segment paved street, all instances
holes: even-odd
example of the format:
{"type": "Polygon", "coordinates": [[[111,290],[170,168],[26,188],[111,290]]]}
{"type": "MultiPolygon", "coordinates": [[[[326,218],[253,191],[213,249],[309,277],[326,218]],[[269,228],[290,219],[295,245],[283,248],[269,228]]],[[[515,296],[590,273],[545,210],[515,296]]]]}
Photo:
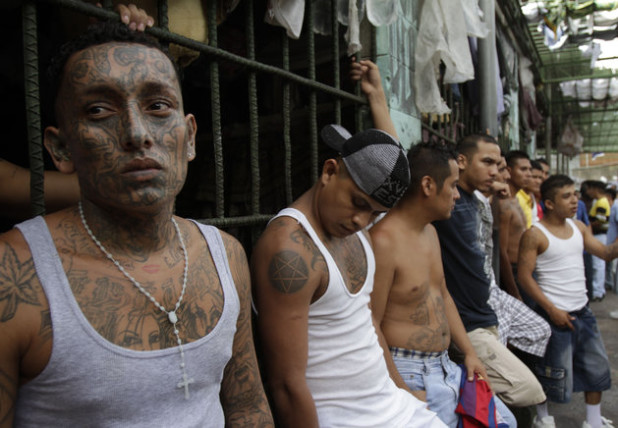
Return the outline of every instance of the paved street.
{"type": "MultiPolygon", "coordinates": [[[[605,300],[598,302],[592,302],[591,307],[596,317],[603,336],[607,352],[610,360],[612,371],[612,386],[611,390],[603,393],[602,406],[602,414],[607,418],[613,420],[615,425],[618,427],[618,320],[611,319],[608,315],[610,311],[618,309],[618,296],[611,291],[606,294],[605,300]]],[[[566,404],[559,404],[549,403],[549,413],[555,417],[557,428],[580,428],[585,417],[585,407],[583,393],[576,393],[570,403],[566,404]]]]}

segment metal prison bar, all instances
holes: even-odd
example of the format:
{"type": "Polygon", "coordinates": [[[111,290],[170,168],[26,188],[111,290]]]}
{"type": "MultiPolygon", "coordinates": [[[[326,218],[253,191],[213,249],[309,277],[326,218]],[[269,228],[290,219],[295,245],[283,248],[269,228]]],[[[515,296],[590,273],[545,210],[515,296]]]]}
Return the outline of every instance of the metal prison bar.
{"type": "MultiPolygon", "coordinates": [[[[164,42],[172,42],[192,49],[207,55],[210,60],[212,127],[216,177],[215,208],[215,218],[203,219],[199,221],[221,227],[258,225],[267,221],[273,215],[260,213],[260,172],[258,159],[259,139],[256,73],[261,72],[277,75],[284,79],[283,92],[283,141],[285,156],[285,191],[287,204],[292,203],[292,166],[291,155],[292,149],[290,107],[290,83],[296,83],[311,88],[309,109],[312,181],[317,179],[318,161],[317,91],[334,96],[334,122],[341,123],[341,99],[347,99],[358,105],[366,104],[365,98],[340,89],[339,67],[338,22],[333,18],[332,29],[333,33],[332,42],[334,86],[330,86],[316,81],[314,31],[308,31],[307,46],[309,61],[308,78],[290,72],[289,43],[285,30],[281,29],[283,43],[282,68],[255,61],[253,1],[244,1],[247,30],[247,58],[217,48],[217,1],[208,0],[208,45],[167,31],[167,1],[159,0],[158,5],[159,26],[146,31],[164,42]],[[219,64],[217,60],[227,60],[249,68],[248,93],[250,133],[251,203],[251,216],[225,217],[224,204],[223,144],[222,140],[219,83],[219,64]]],[[[43,164],[42,155],[37,56],[37,17],[36,2],[30,1],[23,5],[23,25],[26,98],[28,118],[28,136],[32,175],[32,213],[36,215],[44,213],[43,192],[43,164]]],[[[117,13],[77,0],[43,0],[49,3],[102,19],[118,19],[117,13]]],[[[308,29],[313,27],[312,2],[308,1],[306,13],[308,29]]],[[[336,2],[332,1],[332,12],[336,14],[336,2]]],[[[104,6],[111,7],[111,1],[105,1],[104,6]]]]}
{"type": "MultiPolygon", "coordinates": [[[[246,57],[234,54],[218,47],[217,0],[207,1],[208,39],[207,44],[168,31],[167,0],[158,0],[158,27],[146,30],[164,43],[173,43],[184,46],[204,54],[209,62],[211,110],[211,129],[215,175],[214,218],[205,218],[198,221],[222,227],[244,227],[261,226],[272,217],[272,213],[263,213],[260,205],[261,183],[259,159],[260,147],[260,136],[257,85],[257,73],[275,75],[282,79],[281,98],[282,103],[281,114],[284,171],[283,175],[285,203],[290,204],[293,198],[293,188],[291,106],[291,83],[309,89],[309,109],[305,122],[309,124],[309,156],[311,181],[316,181],[318,170],[318,114],[317,95],[322,94],[332,97],[333,122],[341,124],[342,120],[342,100],[355,106],[355,120],[357,130],[361,128],[361,108],[367,104],[365,98],[359,95],[358,86],[355,94],[341,89],[340,70],[339,24],[336,19],[332,19],[330,54],[332,58],[332,86],[316,81],[316,45],[313,31],[306,30],[313,27],[313,1],[306,2],[305,24],[306,45],[308,60],[307,77],[295,73],[290,70],[290,41],[284,29],[279,29],[281,40],[281,67],[256,61],[254,17],[254,1],[243,1],[236,9],[244,7],[246,35],[246,57]],[[249,163],[251,187],[249,215],[225,216],[224,151],[221,118],[221,97],[219,81],[219,71],[220,61],[228,61],[247,68],[247,93],[249,136],[249,163]]],[[[32,173],[31,190],[33,215],[44,213],[43,192],[43,165],[41,143],[41,129],[37,40],[37,3],[43,2],[102,19],[118,19],[117,13],[111,11],[112,2],[108,0],[103,2],[104,9],[79,0],[42,0],[24,2],[23,11],[24,66],[30,164],[32,173]]],[[[423,128],[436,138],[452,141],[453,129],[456,125],[453,113],[447,126],[443,126],[441,117],[436,128],[430,116],[428,123],[422,123],[423,128]]],[[[331,2],[331,16],[337,16],[337,6],[335,0],[331,2]]],[[[446,98],[452,106],[452,97],[449,90],[446,98]]]]}

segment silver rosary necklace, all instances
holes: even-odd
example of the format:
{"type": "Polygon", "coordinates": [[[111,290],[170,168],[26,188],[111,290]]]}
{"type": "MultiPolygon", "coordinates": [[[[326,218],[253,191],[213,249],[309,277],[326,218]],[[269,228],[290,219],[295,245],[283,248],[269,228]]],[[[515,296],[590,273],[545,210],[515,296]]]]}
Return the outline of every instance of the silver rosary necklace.
{"type": "Polygon", "coordinates": [[[179,239],[184,256],[184,266],[182,290],[173,310],[167,311],[138,281],[133,278],[102,244],[96,237],[88,225],[85,218],[81,201],[78,206],[81,219],[83,226],[94,243],[103,253],[137,289],[147,297],[156,307],[167,315],[169,321],[173,327],[173,332],[176,337],[181,359],[180,367],[182,372],[182,379],[177,385],[178,388],[184,388],[185,399],[189,399],[190,395],[189,390],[189,385],[195,382],[193,378],[188,378],[186,371],[184,350],[177,326],[178,318],[176,313],[183,299],[186,288],[188,272],[188,254],[181,234],[177,223],[173,217],[171,219],[179,239]]]}

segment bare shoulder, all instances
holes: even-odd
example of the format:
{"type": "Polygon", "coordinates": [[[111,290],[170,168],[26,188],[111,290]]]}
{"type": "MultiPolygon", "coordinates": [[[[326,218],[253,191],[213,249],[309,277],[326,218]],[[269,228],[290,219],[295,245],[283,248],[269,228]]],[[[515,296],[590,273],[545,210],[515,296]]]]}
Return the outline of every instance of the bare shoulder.
{"type": "Polygon", "coordinates": [[[382,248],[392,248],[393,245],[396,245],[401,238],[401,229],[397,216],[387,215],[368,230],[374,249],[378,250],[382,248]]]}
{"type": "Polygon", "coordinates": [[[589,229],[583,222],[577,219],[573,219],[573,221],[582,234],[585,234],[589,229]]]}
{"type": "Polygon", "coordinates": [[[532,226],[531,228],[526,230],[523,234],[521,238],[520,245],[520,250],[537,250],[544,246],[542,245],[547,245],[548,241],[546,237],[538,227],[532,226]]]}
{"type": "Polygon", "coordinates": [[[373,247],[376,251],[382,248],[386,248],[392,244],[393,240],[393,235],[388,218],[384,218],[372,227],[369,230],[369,235],[373,247]]]}
{"type": "Polygon", "coordinates": [[[277,252],[286,249],[294,249],[294,251],[307,251],[312,252],[316,247],[313,242],[299,222],[295,219],[287,216],[282,216],[271,221],[263,232],[255,246],[254,257],[261,258],[273,252],[277,252]]]}
{"type": "Polygon", "coordinates": [[[247,265],[246,256],[244,248],[241,244],[236,237],[222,230],[218,230],[222,238],[228,257],[228,261],[230,264],[234,264],[238,263],[247,265]]]}
{"type": "Polygon", "coordinates": [[[428,238],[432,243],[436,243],[436,244],[439,250],[439,240],[437,232],[433,224],[429,223],[425,228],[425,232],[428,238]]]}
{"type": "Polygon", "coordinates": [[[513,211],[517,210],[519,208],[519,204],[516,198],[514,197],[510,197],[512,198],[499,199],[500,212],[501,216],[508,216],[512,215],[513,211]]]}
{"type": "Polygon", "coordinates": [[[0,322],[6,322],[12,320],[20,311],[35,308],[39,309],[47,304],[45,296],[37,276],[30,249],[22,234],[18,230],[14,229],[0,236],[0,322]]]}
{"type": "Polygon", "coordinates": [[[311,296],[320,285],[327,270],[326,263],[321,252],[302,225],[294,218],[283,216],[271,221],[261,236],[252,252],[251,263],[251,270],[253,285],[260,295],[264,292],[270,293],[274,291],[287,295],[302,294],[311,296]]]}
{"type": "Polygon", "coordinates": [[[0,349],[6,352],[14,351],[24,355],[33,345],[39,348],[51,342],[51,321],[48,302],[42,287],[39,281],[29,247],[19,230],[14,229],[0,236],[0,329],[3,333],[0,340],[0,349]]]}

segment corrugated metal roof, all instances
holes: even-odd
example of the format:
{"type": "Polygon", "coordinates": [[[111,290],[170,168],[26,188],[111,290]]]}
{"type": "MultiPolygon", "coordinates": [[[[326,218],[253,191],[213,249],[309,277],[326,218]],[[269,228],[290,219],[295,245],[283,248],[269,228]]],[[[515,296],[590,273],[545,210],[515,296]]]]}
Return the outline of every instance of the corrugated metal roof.
{"type": "Polygon", "coordinates": [[[503,9],[512,9],[517,2],[522,12],[517,18],[523,20],[528,31],[523,34],[530,39],[533,49],[523,48],[525,54],[537,58],[537,80],[544,92],[550,86],[551,94],[545,93],[545,114],[551,114],[554,133],[553,147],[569,117],[584,138],[583,152],[618,152],[618,75],[616,71],[618,54],[618,1],[602,0],[581,2],[558,0],[534,1],[503,0],[498,2],[503,9]]]}

